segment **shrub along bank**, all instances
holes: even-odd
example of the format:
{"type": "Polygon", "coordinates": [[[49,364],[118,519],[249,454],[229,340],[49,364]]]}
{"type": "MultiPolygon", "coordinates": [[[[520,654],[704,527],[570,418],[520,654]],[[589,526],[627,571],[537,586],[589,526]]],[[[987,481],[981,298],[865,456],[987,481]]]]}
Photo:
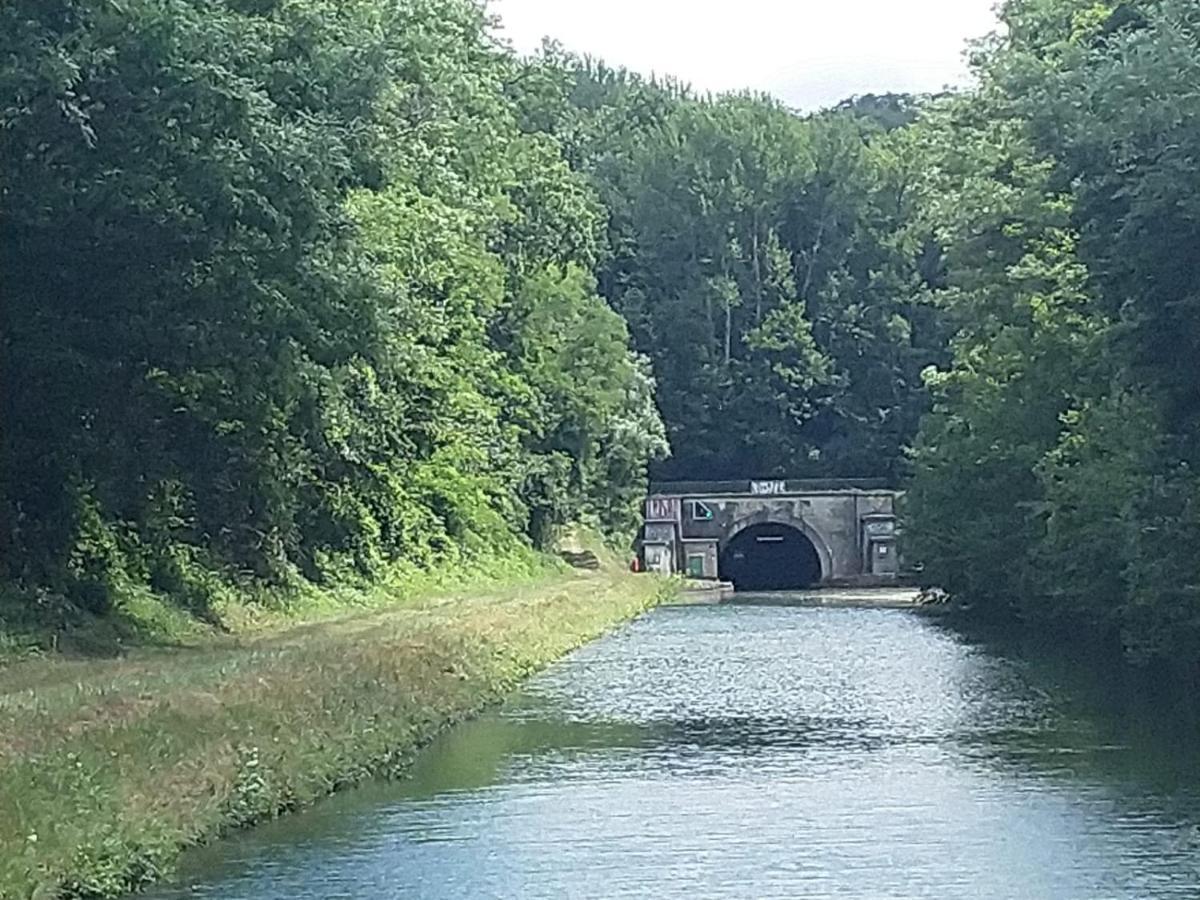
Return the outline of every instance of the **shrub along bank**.
{"type": "Polygon", "coordinates": [[[671,586],[658,578],[628,575],[614,567],[595,572],[546,575],[520,584],[431,596],[399,606],[241,638],[224,636],[196,648],[139,652],[111,660],[34,659],[0,669],[0,897],[112,897],[148,884],[168,872],[181,848],[303,806],[362,779],[401,772],[419,747],[447,726],[496,702],[529,674],[666,597],[671,586]]]}

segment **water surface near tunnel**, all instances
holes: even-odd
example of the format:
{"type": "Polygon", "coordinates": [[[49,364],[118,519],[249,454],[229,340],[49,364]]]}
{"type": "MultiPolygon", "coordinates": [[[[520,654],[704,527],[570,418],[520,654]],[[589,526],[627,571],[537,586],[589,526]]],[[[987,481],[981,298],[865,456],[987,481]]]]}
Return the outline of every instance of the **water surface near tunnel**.
{"type": "Polygon", "coordinates": [[[661,608],[545,671],[503,708],[448,733],[424,754],[409,782],[371,786],[189,856],[178,883],[153,895],[162,898],[683,898],[1189,898],[1200,896],[1200,758],[1177,722],[1149,708],[1132,715],[1069,668],[1013,657],[957,637],[912,614],[895,610],[796,607],[775,603],[661,608]]]}

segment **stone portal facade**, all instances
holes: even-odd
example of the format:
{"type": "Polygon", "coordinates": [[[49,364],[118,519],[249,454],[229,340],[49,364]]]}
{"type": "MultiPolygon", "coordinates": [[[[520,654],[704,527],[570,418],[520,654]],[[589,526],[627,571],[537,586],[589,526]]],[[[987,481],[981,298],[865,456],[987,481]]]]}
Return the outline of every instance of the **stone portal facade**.
{"type": "Polygon", "coordinates": [[[640,545],[646,568],[665,573],[683,573],[692,577],[714,579],[720,577],[722,553],[739,533],[753,525],[768,524],[795,528],[811,542],[820,560],[822,586],[894,584],[900,573],[896,544],[895,504],[900,493],[881,482],[866,480],[766,480],[762,481],[661,483],[651,486],[640,545]]]}

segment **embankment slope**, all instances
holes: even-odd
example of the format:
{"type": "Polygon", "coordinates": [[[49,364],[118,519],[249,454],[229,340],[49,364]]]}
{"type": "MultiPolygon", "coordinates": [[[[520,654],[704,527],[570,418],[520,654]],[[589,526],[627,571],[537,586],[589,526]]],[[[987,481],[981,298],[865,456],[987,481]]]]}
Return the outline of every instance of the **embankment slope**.
{"type": "Polygon", "coordinates": [[[135,652],[113,660],[38,659],[0,669],[0,898],[46,897],[112,897],[137,888],[168,873],[181,848],[312,803],[327,794],[370,777],[401,772],[413,753],[441,729],[496,702],[534,671],[662,600],[673,588],[665,581],[608,568],[549,577],[520,586],[419,600],[386,610],[303,625],[252,639],[231,637],[200,648],[135,652]]]}

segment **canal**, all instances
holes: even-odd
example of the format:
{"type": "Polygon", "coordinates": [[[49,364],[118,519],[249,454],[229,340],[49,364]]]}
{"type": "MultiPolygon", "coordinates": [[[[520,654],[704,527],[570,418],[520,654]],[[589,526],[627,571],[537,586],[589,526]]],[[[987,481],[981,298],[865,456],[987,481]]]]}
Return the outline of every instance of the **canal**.
{"type": "Polygon", "coordinates": [[[192,853],[159,898],[328,900],[332,898],[1005,898],[1188,898],[1200,897],[1200,760],[1194,728],[1169,711],[1133,702],[1077,667],[966,640],[909,611],[742,602],[727,605],[662,608],[583,649],[533,680],[505,706],[446,735],[422,755],[410,781],[355,790],[302,814],[192,853]]]}

